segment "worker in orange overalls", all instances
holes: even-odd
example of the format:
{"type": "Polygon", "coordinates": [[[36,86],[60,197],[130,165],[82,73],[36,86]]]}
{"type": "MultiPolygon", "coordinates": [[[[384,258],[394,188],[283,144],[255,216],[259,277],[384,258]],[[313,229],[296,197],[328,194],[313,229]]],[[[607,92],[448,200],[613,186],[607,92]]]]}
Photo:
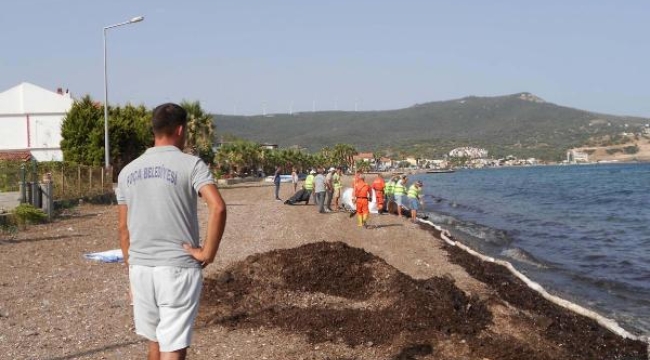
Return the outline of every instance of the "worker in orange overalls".
{"type": "Polygon", "coordinates": [[[377,173],[377,175],[372,184],[372,186],[373,190],[374,188],[377,205],[378,212],[381,214],[383,212],[384,200],[385,202],[384,196],[385,182],[383,178],[380,173],[377,173]]]}
{"type": "Polygon", "coordinates": [[[358,181],[360,176],[362,175],[362,171],[358,169],[356,169],[353,178],[353,189],[356,188],[356,185],[358,181]]]}
{"type": "Polygon", "coordinates": [[[358,226],[367,228],[367,222],[369,214],[369,202],[371,194],[371,189],[369,185],[365,182],[365,177],[363,174],[359,174],[355,182],[354,187],[354,195],[356,206],[356,212],[358,220],[358,226]]]}

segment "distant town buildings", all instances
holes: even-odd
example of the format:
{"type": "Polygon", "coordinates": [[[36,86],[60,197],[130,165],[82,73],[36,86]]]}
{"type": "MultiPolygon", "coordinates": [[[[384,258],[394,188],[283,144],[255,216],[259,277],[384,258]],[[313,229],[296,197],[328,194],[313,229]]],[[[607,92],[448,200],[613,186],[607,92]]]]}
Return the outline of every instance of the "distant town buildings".
{"type": "Polygon", "coordinates": [[[418,166],[418,159],[413,157],[407,157],[404,161],[408,162],[411,166],[418,166]]]}
{"type": "Polygon", "coordinates": [[[472,159],[488,158],[488,151],[484,149],[480,148],[470,147],[459,147],[461,148],[456,148],[450,151],[449,154],[450,157],[464,157],[472,159]]]}
{"type": "Polygon", "coordinates": [[[367,153],[357,153],[359,154],[353,156],[353,160],[354,162],[361,161],[374,163],[374,158],[373,153],[369,152],[365,152],[367,153]]]}

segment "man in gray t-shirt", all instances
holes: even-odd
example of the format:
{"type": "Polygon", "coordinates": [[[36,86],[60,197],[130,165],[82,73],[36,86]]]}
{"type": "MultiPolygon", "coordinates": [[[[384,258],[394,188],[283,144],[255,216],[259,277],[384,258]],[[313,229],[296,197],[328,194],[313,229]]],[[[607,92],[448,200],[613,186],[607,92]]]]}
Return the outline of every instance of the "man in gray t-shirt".
{"type": "Polygon", "coordinates": [[[193,323],[197,313],[202,283],[201,269],[214,261],[224,231],[226,219],[226,207],[207,165],[199,158],[182,152],[185,142],[187,122],[187,112],[177,104],[163,104],[154,109],[152,122],[155,142],[153,147],[122,169],[119,175],[116,192],[118,204],[118,223],[120,244],[129,273],[136,333],[149,339],[149,358],[160,358],[162,354],[183,360],[191,341],[193,323]],[[201,248],[197,210],[197,201],[199,194],[206,203],[209,211],[207,234],[201,248]]]}
{"type": "Polygon", "coordinates": [[[203,185],[213,185],[214,181],[208,167],[201,159],[184,153],[174,146],[157,146],[148,149],[144,154],[126,166],[121,172],[118,179],[117,202],[128,206],[128,228],[131,241],[129,249],[129,265],[161,266],[201,267],[200,263],[188,252],[184,250],[182,244],[187,242],[194,247],[199,247],[199,228],[197,212],[197,196],[203,185]]]}
{"type": "Polygon", "coordinates": [[[323,174],[323,168],[317,168],[317,174],[314,179],[314,188],[316,203],[319,209],[319,213],[324,213],[325,197],[325,193],[326,187],[325,182],[325,178],[323,174]]]}

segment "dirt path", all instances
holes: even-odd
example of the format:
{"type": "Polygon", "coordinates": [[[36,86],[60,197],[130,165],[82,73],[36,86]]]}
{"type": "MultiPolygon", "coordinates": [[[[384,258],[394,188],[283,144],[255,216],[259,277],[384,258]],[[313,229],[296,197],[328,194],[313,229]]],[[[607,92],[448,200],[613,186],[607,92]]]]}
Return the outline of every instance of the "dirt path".
{"type": "MultiPolygon", "coordinates": [[[[645,344],[621,340],[592,323],[547,304],[500,270],[489,268],[443,244],[427,230],[391,215],[370,217],[374,229],[362,229],[345,213],[318,214],[314,206],[289,206],[273,200],[272,187],[240,186],[221,190],[228,205],[228,225],[216,262],[207,268],[204,297],[190,354],[192,359],[586,359],[645,359],[645,344]]],[[[130,309],[126,298],[127,272],[122,264],[100,264],[82,259],[82,253],[117,248],[116,207],[85,205],[68,212],[68,216],[48,225],[35,226],[14,236],[2,235],[0,249],[0,354],[7,359],[144,359],[145,344],[133,333],[130,309]]],[[[291,190],[283,185],[282,198],[289,198],[291,190]]]]}
{"type": "Polygon", "coordinates": [[[20,202],[20,196],[21,196],[20,192],[0,192],[0,214],[4,211],[9,211],[16,207],[20,202]]]}

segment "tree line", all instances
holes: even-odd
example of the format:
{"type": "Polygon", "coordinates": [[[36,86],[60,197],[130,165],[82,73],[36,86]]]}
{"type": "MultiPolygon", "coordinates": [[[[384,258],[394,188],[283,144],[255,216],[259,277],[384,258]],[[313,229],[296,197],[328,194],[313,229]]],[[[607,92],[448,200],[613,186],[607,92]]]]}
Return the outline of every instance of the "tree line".
{"type": "Polygon", "coordinates": [[[276,167],[280,166],[285,173],[289,173],[293,167],[299,172],[304,172],[317,167],[339,166],[349,168],[353,166],[353,156],[359,152],[352,146],[347,144],[337,144],[332,148],[326,147],[315,153],[309,153],[304,150],[295,148],[271,149],[255,142],[240,139],[220,145],[215,157],[215,161],[220,171],[232,175],[252,175],[262,173],[273,173],[276,167]]]}
{"type": "MultiPolygon", "coordinates": [[[[255,142],[239,139],[216,145],[216,133],[212,115],[205,112],[198,101],[184,101],[179,104],[188,112],[187,138],[184,151],[198,156],[214,169],[216,174],[245,175],[257,175],[261,173],[272,173],[277,166],[281,166],[285,172],[289,172],[293,167],[302,172],[315,167],[338,166],[353,167],[353,156],[358,153],[353,146],[346,144],[337,144],[331,148],[326,146],[319,152],[313,154],[298,148],[270,149],[255,142]]],[[[61,132],[62,137],[61,146],[65,160],[85,165],[100,166],[104,161],[104,105],[87,95],[74,103],[63,120],[61,132]]],[[[114,179],[121,169],[153,145],[153,135],[151,125],[152,110],[140,105],[127,104],[123,106],[108,106],[109,120],[110,162],[113,167],[114,179]]]]}
{"type": "MultiPolygon", "coordinates": [[[[75,102],[62,121],[61,136],[62,136],[61,147],[65,160],[87,165],[98,166],[104,162],[104,106],[87,95],[75,102]]],[[[152,110],[140,105],[128,104],[124,106],[108,106],[109,122],[110,162],[116,174],[131,161],[140,155],[149,147],[153,146],[153,134],[151,124],[152,110]]],[[[204,112],[199,102],[182,101],[181,105],[188,111],[188,133],[185,151],[196,155],[212,165],[214,154],[212,147],[214,132],[214,127],[212,123],[212,116],[204,112]]]]}

